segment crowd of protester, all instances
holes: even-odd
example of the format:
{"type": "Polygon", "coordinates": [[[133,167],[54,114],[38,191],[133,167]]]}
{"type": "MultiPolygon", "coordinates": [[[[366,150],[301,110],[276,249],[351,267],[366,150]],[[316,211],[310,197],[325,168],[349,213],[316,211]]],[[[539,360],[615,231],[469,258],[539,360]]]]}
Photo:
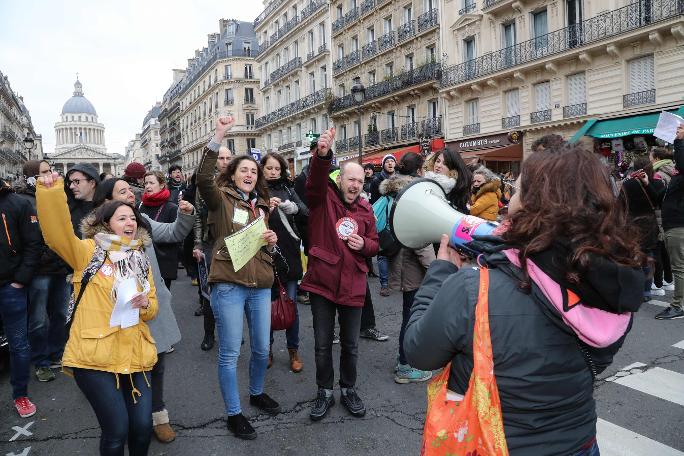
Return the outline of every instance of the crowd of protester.
{"type": "MultiPolygon", "coordinates": [[[[264,391],[265,377],[274,360],[271,306],[282,286],[291,301],[309,305],[313,318],[315,390],[309,418],[319,422],[335,403],[332,346],[340,343],[339,400],[352,416],[363,417],[367,410],[356,389],[360,337],[382,342],[390,338],[377,329],[369,280],[375,276],[372,258],[376,258],[381,299],[399,291],[403,301],[394,379],[399,384],[428,381],[435,370],[447,367],[447,400],[457,404],[469,395],[468,380],[482,374],[477,359],[488,359],[496,368],[497,401],[488,405],[497,416],[509,454],[598,455],[593,379],[609,365],[631,328],[632,315],[643,302],[672,289],[675,298],[656,318],[663,320],[684,318],[684,182],[684,128],[680,128],[673,149],[656,147],[627,165],[619,178],[592,152],[552,134],[535,142],[518,175],[499,175],[479,163],[465,163],[459,154],[446,148],[427,157],[414,153],[384,156],[378,169],[348,161],[333,167],[334,128],[324,132],[312,146],[312,160],[297,177],[291,176],[288,162],[278,153],[268,153],[259,161],[221,146],[235,121],[230,117],[217,119],[215,134],[205,149],[197,171],[186,183],[180,167],[172,166],[166,174],[131,162],[121,177],[97,173],[90,164],[76,164],[62,177],[53,173],[47,161],[27,161],[23,178],[14,188],[0,181],[0,207],[5,235],[0,243],[0,316],[9,342],[14,406],[22,418],[37,413],[27,391],[32,367],[38,382],[54,381],[57,368],[72,376],[95,413],[101,429],[100,454],[147,454],[152,434],[163,443],[175,438],[164,396],[165,359],[181,338],[169,291],[182,266],[199,290],[195,315],[204,317],[204,336],[199,349],[209,352],[218,340],[217,374],[229,430],[238,438],[253,439],[258,435],[241,409],[237,369],[244,336],[243,314],[247,316],[249,339],[249,403],[272,416],[282,412],[279,402],[264,391]],[[452,210],[500,224],[494,236],[480,242],[478,262],[449,246],[447,238],[421,248],[380,249],[377,209],[421,177],[437,182],[452,210]],[[237,271],[223,239],[262,217],[265,222],[264,247],[237,271]],[[138,290],[131,302],[140,318],[127,326],[110,323],[117,297],[129,282],[138,290]],[[473,345],[473,330],[484,318],[491,322],[489,353],[473,345]],[[200,285],[199,267],[207,267],[209,294],[200,285]],[[599,329],[586,323],[599,316],[605,324],[599,329]],[[476,309],[489,305],[488,318],[476,309]],[[488,303],[480,291],[488,289],[488,303]]],[[[295,319],[285,332],[289,370],[301,374],[299,306],[295,304],[295,319]]]]}

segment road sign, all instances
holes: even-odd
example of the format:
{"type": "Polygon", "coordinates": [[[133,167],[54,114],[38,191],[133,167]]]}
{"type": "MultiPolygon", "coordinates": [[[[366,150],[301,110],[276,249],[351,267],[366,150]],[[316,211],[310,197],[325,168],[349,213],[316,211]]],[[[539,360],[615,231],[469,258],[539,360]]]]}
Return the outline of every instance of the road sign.
{"type": "Polygon", "coordinates": [[[252,148],[250,149],[250,153],[252,156],[256,161],[260,161],[261,157],[261,151],[260,149],[252,148]]]}
{"type": "Polygon", "coordinates": [[[309,142],[312,142],[320,137],[320,134],[315,133],[311,130],[309,130],[305,136],[309,142]]]}

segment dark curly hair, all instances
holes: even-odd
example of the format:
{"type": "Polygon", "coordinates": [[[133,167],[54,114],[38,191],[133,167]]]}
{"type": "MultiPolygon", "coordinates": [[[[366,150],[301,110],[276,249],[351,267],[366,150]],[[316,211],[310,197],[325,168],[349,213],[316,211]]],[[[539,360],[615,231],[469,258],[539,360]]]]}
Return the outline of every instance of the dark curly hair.
{"type": "MultiPolygon", "coordinates": [[[[549,249],[556,240],[563,239],[569,241],[571,252],[567,260],[569,280],[576,281],[579,273],[586,272],[592,256],[599,256],[621,265],[631,267],[640,267],[645,264],[646,258],[639,248],[640,235],[636,227],[628,222],[625,207],[618,202],[611,188],[609,172],[596,155],[578,145],[567,145],[558,148],[541,150],[532,154],[523,162],[521,171],[520,208],[508,217],[506,231],[501,234],[507,243],[519,249],[519,259],[525,272],[528,258],[535,254],[549,249]]],[[[529,276],[522,283],[523,287],[529,286],[529,276]]]]}
{"type": "Polygon", "coordinates": [[[226,170],[216,178],[216,183],[217,187],[228,187],[237,188],[234,183],[232,177],[235,173],[241,163],[246,160],[250,161],[256,165],[257,169],[257,181],[255,186],[255,190],[260,197],[267,200],[269,199],[269,194],[263,170],[260,164],[250,155],[241,155],[233,158],[230,162],[226,170]]]}

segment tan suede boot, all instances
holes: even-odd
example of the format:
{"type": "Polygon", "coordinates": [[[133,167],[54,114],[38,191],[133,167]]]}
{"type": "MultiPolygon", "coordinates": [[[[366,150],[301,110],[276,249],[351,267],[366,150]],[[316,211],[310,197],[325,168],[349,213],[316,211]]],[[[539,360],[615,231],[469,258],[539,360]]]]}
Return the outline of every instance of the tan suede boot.
{"type": "Polygon", "coordinates": [[[288,349],[290,360],[290,365],[291,369],[294,373],[298,373],[302,371],[303,367],[303,363],[301,361],[299,357],[298,352],[296,349],[288,349]]]}
{"type": "Polygon", "coordinates": [[[165,408],[164,410],[157,412],[152,413],[153,421],[153,430],[156,437],[159,442],[164,443],[169,443],[176,439],[176,433],[171,427],[169,423],[168,411],[165,408]]]}

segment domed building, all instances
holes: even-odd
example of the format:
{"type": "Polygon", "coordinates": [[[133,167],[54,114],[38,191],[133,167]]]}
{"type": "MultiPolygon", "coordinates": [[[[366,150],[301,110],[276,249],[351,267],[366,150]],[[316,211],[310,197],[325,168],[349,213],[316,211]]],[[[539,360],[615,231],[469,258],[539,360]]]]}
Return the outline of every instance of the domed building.
{"type": "Polygon", "coordinates": [[[49,155],[49,160],[56,171],[64,173],[77,163],[90,163],[101,172],[106,172],[118,175],[123,162],[123,157],[117,154],[107,153],[105,143],[105,128],[103,124],[99,123],[96,109],[90,101],[84,96],[82,83],[77,79],[74,85],[73,96],[67,100],[63,106],[59,120],[55,125],[55,133],[56,143],[55,152],[49,155]]]}

